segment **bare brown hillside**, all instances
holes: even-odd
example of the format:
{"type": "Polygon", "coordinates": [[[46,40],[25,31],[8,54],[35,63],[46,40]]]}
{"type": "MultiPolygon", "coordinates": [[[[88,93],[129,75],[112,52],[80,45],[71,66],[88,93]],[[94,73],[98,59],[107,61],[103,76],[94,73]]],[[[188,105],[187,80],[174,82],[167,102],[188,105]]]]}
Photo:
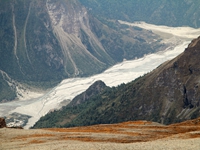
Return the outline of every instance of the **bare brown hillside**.
{"type": "Polygon", "coordinates": [[[127,122],[116,124],[106,124],[83,127],[67,128],[36,129],[30,130],[16,129],[4,128],[0,129],[0,149],[4,150],[7,149],[72,149],[84,149],[142,149],[196,149],[200,149],[200,118],[197,119],[167,126],[155,122],[141,121],[127,122]]]}

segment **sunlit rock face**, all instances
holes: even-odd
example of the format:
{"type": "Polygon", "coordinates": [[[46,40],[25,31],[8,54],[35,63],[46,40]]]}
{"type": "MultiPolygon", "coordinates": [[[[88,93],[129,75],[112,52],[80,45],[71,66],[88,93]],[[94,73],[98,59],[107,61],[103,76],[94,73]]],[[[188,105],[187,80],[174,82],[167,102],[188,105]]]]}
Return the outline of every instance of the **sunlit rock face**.
{"type": "Polygon", "coordinates": [[[87,10],[76,1],[73,2],[69,1],[65,2],[67,3],[59,3],[52,0],[48,0],[46,4],[48,10],[53,26],[58,26],[62,28],[63,30],[69,34],[74,34],[78,35],[81,26],[86,26],[84,27],[89,28],[89,20],[87,10]]]}
{"type": "Polygon", "coordinates": [[[64,2],[60,1],[58,2],[53,0],[51,1],[47,1],[46,6],[52,23],[53,29],[59,41],[62,48],[65,59],[64,64],[66,73],[70,76],[71,75],[76,76],[94,72],[100,70],[105,69],[108,64],[104,62],[107,58],[110,62],[114,62],[110,56],[106,53],[102,45],[93,32],[91,31],[89,23],[90,19],[88,14],[86,8],[80,5],[79,1],[68,1],[64,2]],[[89,51],[86,45],[89,45],[93,52],[89,51]],[[104,60],[100,60],[100,57],[104,56],[104,60]],[[82,33],[87,37],[81,38],[83,37],[82,33]]]}

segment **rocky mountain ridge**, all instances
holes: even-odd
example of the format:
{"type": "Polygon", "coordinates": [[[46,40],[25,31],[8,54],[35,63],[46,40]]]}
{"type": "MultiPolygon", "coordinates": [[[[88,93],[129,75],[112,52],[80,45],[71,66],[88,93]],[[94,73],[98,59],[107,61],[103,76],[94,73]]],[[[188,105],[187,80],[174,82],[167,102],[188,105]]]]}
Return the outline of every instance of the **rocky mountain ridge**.
{"type": "Polygon", "coordinates": [[[200,13],[199,9],[200,3],[198,0],[179,0],[173,1],[159,0],[161,1],[153,0],[152,1],[146,0],[143,1],[139,0],[130,1],[128,0],[98,0],[94,1],[90,0],[80,0],[80,1],[88,10],[94,14],[99,17],[106,17],[114,19],[122,20],[130,22],[140,21],[144,21],[148,23],[160,25],[175,26],[188,26],[197,28],[200,27],[200,21],[198,17],[200,13]]]}

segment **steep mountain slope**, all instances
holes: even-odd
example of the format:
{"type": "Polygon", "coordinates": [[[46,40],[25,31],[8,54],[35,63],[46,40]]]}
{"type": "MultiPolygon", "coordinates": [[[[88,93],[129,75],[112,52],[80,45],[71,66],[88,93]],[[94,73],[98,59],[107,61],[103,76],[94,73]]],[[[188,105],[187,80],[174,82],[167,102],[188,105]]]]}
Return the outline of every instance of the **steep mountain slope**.
{"type": "Polygon", "coordinates": [[[0,22],[1,26],[0,31],[0,38],[2,39],[0,42],[0,82],[2,83],[0,89],[0,101],[5,101],[14,99],[17,95],[19,99],[19,94],[17,91],[19,83],[24,89],[24,84],[42,88],[48,88],[53,86],[59,82],[64,78],[79,76],[86,76],[101,72],[110,66],[125,59],[132,59],[136,57],[140,57],[147,53],[158,51],[164,45],[153,39],[159,39],[159,37],[148,31],[133,28],[120,24],[116,21],[103,18],[100,20],[96,18],[88,12],[86,8],[80,4],[78,0],[46,0],[42,1],[32,0],[17,0],[19,1],[10,0],[6,1],[2,0],[0,3],[0,22]]]}
{"type": "Polygon", "coordinates": [[[80,109],[85,109],[89,108],[91,103],[87,101],[89,101],[92,98],[104,92],[105,89],[110,88],[106,86],[104,82],[100,81],[97,81],[91,85],[87,90],[79,95],[78,95],[66,106],[57,111],[50,112],[47,116],[48,119],[45,117],[40,120],[42,120],[40,123],[40,121],[36,124],[36,128],[38,126],[47,127],[60,126],[58,127],[65,125],[65,124],[70,122],[72,118],[73,119],[76,118],[79,113],[80,113],[80,109]],[[49,118],[54,118],[52,119],[49,118]]]}
{"type": "Polygon", "coordinates": [[[132,22],[137,21],[144,21],[149,23],[162,25],[173,26],[183,26],[200,27],[200,22],[199,18],[200,10],[199,11],[200,1],[198,0],[175,0],[177,1],[171,0],[141,0],[131,0],[133,1],[127,0],[80,0],[80,2],[88,8],[88,10],[94,14],[99,17],[105,17],[132,22]]]}
{"type": "Polygon", "coordinates": [[[119,87],[106,89],[103,93],[98,95],[75,107],[67,106],[60,111],[53,112],[40,119],[40,121],[36,123],[35,128],[42,127],[46,127],[45,124],[50,124],[53,126],[60,126],[64,127],[105,123],[113,123],[134,120],[141,120],[141,119],[159,122],[164,124],[168,124],[181,121],[186,120],[200,116],[199,98],[200,96],[199,85],[200,71],[199,67],[200,43],[200,37],[191,42],[184,52],[171,61],[166,62],[151,72],[142,77],[141,77],[130,83],[121,85],[119,87]],[[68,123],[64,124],[56,124],[56,120],[53,125],[51,121],[59,117],[59,120],[64,120],[68,116],[68,123]]]}

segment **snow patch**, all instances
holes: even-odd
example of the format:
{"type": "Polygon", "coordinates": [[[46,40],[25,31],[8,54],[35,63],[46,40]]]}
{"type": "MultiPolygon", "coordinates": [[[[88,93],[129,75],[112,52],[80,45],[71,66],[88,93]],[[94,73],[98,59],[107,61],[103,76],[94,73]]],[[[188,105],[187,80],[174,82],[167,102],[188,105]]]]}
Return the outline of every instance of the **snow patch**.
{"type": "Polygon", "coordinates": [[[173,36],[177,36],[182,38],[191,39],[197,38],[200,34],[200,28],[198,29],[193,28],[189,27],[177,27],[161,26],[160,24],[160,26],[152,24],[150,24],[143,22],[136,22],[132,23],[119,20],[120,23],[122,24],[126,24],[126,25],[139,27],[147,30],[151,30],[151,31],[156,33],[157,34],[159,33],[155,31],[158,31],[162,33],[167,33],[173,35],[173,36]]]}

